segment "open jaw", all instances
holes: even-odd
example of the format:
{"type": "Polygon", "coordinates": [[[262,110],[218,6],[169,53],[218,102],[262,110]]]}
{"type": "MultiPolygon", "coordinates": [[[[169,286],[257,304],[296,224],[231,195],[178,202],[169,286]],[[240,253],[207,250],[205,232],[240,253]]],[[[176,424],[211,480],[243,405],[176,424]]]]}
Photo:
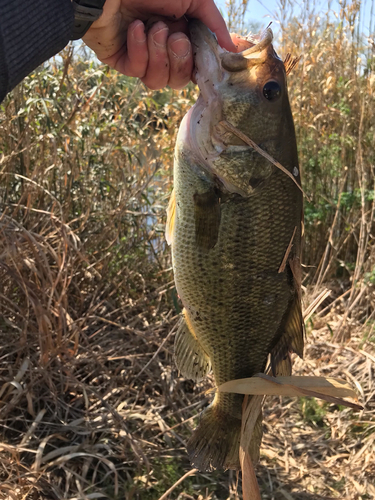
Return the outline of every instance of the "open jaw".
{"type": "Polygon", "coordinates": [[[225,132],[220,122],[225,119],[223,112],[223,92],[228,85],[232,73],[243,70],[262,61],[272,40],[272,30],[265,30],[256,43],[247,41],[248,47],[241,53],[230,53],[220,47],[215,36],[203,23],[193,20],[189,25],[193,45],[196,71],[195,75],[200,91],[198,100],[185,116],[180,126],[177,141],[177,148],[189,154],[191,166],[201,178],[216,182],[228,192],[246,195],[246,193],[215,168],[215,162],[223,152],[239,150],[239,152],[250,148],[244,145],[232,145],[224,138],[225,132]]]}

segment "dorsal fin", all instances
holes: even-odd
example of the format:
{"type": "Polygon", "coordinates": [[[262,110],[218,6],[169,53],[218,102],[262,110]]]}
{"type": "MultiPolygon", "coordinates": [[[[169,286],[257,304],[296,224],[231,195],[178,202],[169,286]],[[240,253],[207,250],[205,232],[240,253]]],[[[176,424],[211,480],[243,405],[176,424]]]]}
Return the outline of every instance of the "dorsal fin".
{"type": "Polygon", "coordinates": [[[302,56],[295,57],[293,58],[289,52],[284,59],[284,64],[285,70],[287,75],[289,75],[293,69],[297,66],[302,56]]]}

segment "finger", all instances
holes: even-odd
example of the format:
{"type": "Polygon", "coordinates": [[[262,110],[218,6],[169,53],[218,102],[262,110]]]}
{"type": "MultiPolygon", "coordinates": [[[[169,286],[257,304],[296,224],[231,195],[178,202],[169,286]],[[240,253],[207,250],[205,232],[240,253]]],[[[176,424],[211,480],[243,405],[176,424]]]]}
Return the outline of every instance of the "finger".
{"type": "MultiPolygon", "coordinates": [[[[138,19],[129,25],[127,39],[127,52],[123,64],[122,72],[128,76],[138,77],[141,78],[145,76],[147,69],[149,57],[147,39],[143,22],[138,19]]],[[[118,67],[116,69],[120,70],[118,67]]]]}
{"type": "Polygon", "coordinates": [[[190,82],[193,65],[193,60],[191,44],[187,36],[182,33],[174,33],[168,38],[167,47],[170,64],[169,81],[168,83],[171,88],[176,89],[181,89],[190,82]]]}
{"type": "Polygon", "coordinates": [[[146,73],[148,61],[148,53],[147,40],[143,23],[138,20],[130,24],[127,33],[127,43],[123,43],[120,49],[114,54],[109,57],[100,57],[101,61],[125,75],[129,76],[142,78],[146,73]]]}
{"type": "Polygon", "coordinates": [[[167,49],[168,27],[164,22],[158,22],[148,31],[148,53],[149,55],[147,71],[142,80],[150,89],[155,90],[165,87],[168,83],[169,77],[169,59],[167,49]]]}
{"type": "Polygon", "coordinates": [[[209,0],[204,2],[201,0],[196,0],[196,7],[188,11],[189,17],[194,17],[200,20],[212,31],[216,34],[219,44],[224,48],[232,52],[236,52],[236,49],[228,31],[226,24],[219,10],[216,6],[213,0],[209,0]]]}

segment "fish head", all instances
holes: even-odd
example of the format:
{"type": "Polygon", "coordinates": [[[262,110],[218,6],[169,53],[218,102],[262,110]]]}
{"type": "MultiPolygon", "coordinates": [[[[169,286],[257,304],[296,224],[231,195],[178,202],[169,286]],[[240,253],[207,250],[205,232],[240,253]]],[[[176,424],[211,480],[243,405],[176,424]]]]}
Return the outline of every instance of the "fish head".
{"type": "Polygon", "coordinates": [[[269,154],[292,171],[298,162],[293,121],[290,108],[287,90],[286,73],[283,61],[278,57],[272,45],[272,31],[268,27],[261,35],[239,41],[245,49],[238,53],[231,53],[220,47],[214,34],[200,21],[194,20],[189,23],[195,62],[195,77],[200,90],[200,95],[194,107],[190,110],[181,127],[178,140],[194,157],[194,164],[198,173],[218,183],[220,188],[230,193],[236,193],[247,197],[260,188],[276,169],[272,164],[236,135],[225,128],[220,122],[226,121],[248,137],[269,154]]]}

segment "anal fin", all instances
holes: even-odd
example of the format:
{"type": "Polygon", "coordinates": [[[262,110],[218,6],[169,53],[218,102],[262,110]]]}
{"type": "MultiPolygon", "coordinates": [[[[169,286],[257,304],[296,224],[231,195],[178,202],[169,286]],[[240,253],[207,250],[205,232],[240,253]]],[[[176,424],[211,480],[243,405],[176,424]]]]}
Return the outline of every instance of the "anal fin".
{"type": "Polygon", "coordinates": [[[175,361],[178,369],[184,377],[197,381],[201,380],[211,370],[211,363],[209,357],[200,345],[199,341],[195,335],[190,321],[185,310],[184,311],[184,316],[182,319],[176,334],[175,343],[175,361]]]}

